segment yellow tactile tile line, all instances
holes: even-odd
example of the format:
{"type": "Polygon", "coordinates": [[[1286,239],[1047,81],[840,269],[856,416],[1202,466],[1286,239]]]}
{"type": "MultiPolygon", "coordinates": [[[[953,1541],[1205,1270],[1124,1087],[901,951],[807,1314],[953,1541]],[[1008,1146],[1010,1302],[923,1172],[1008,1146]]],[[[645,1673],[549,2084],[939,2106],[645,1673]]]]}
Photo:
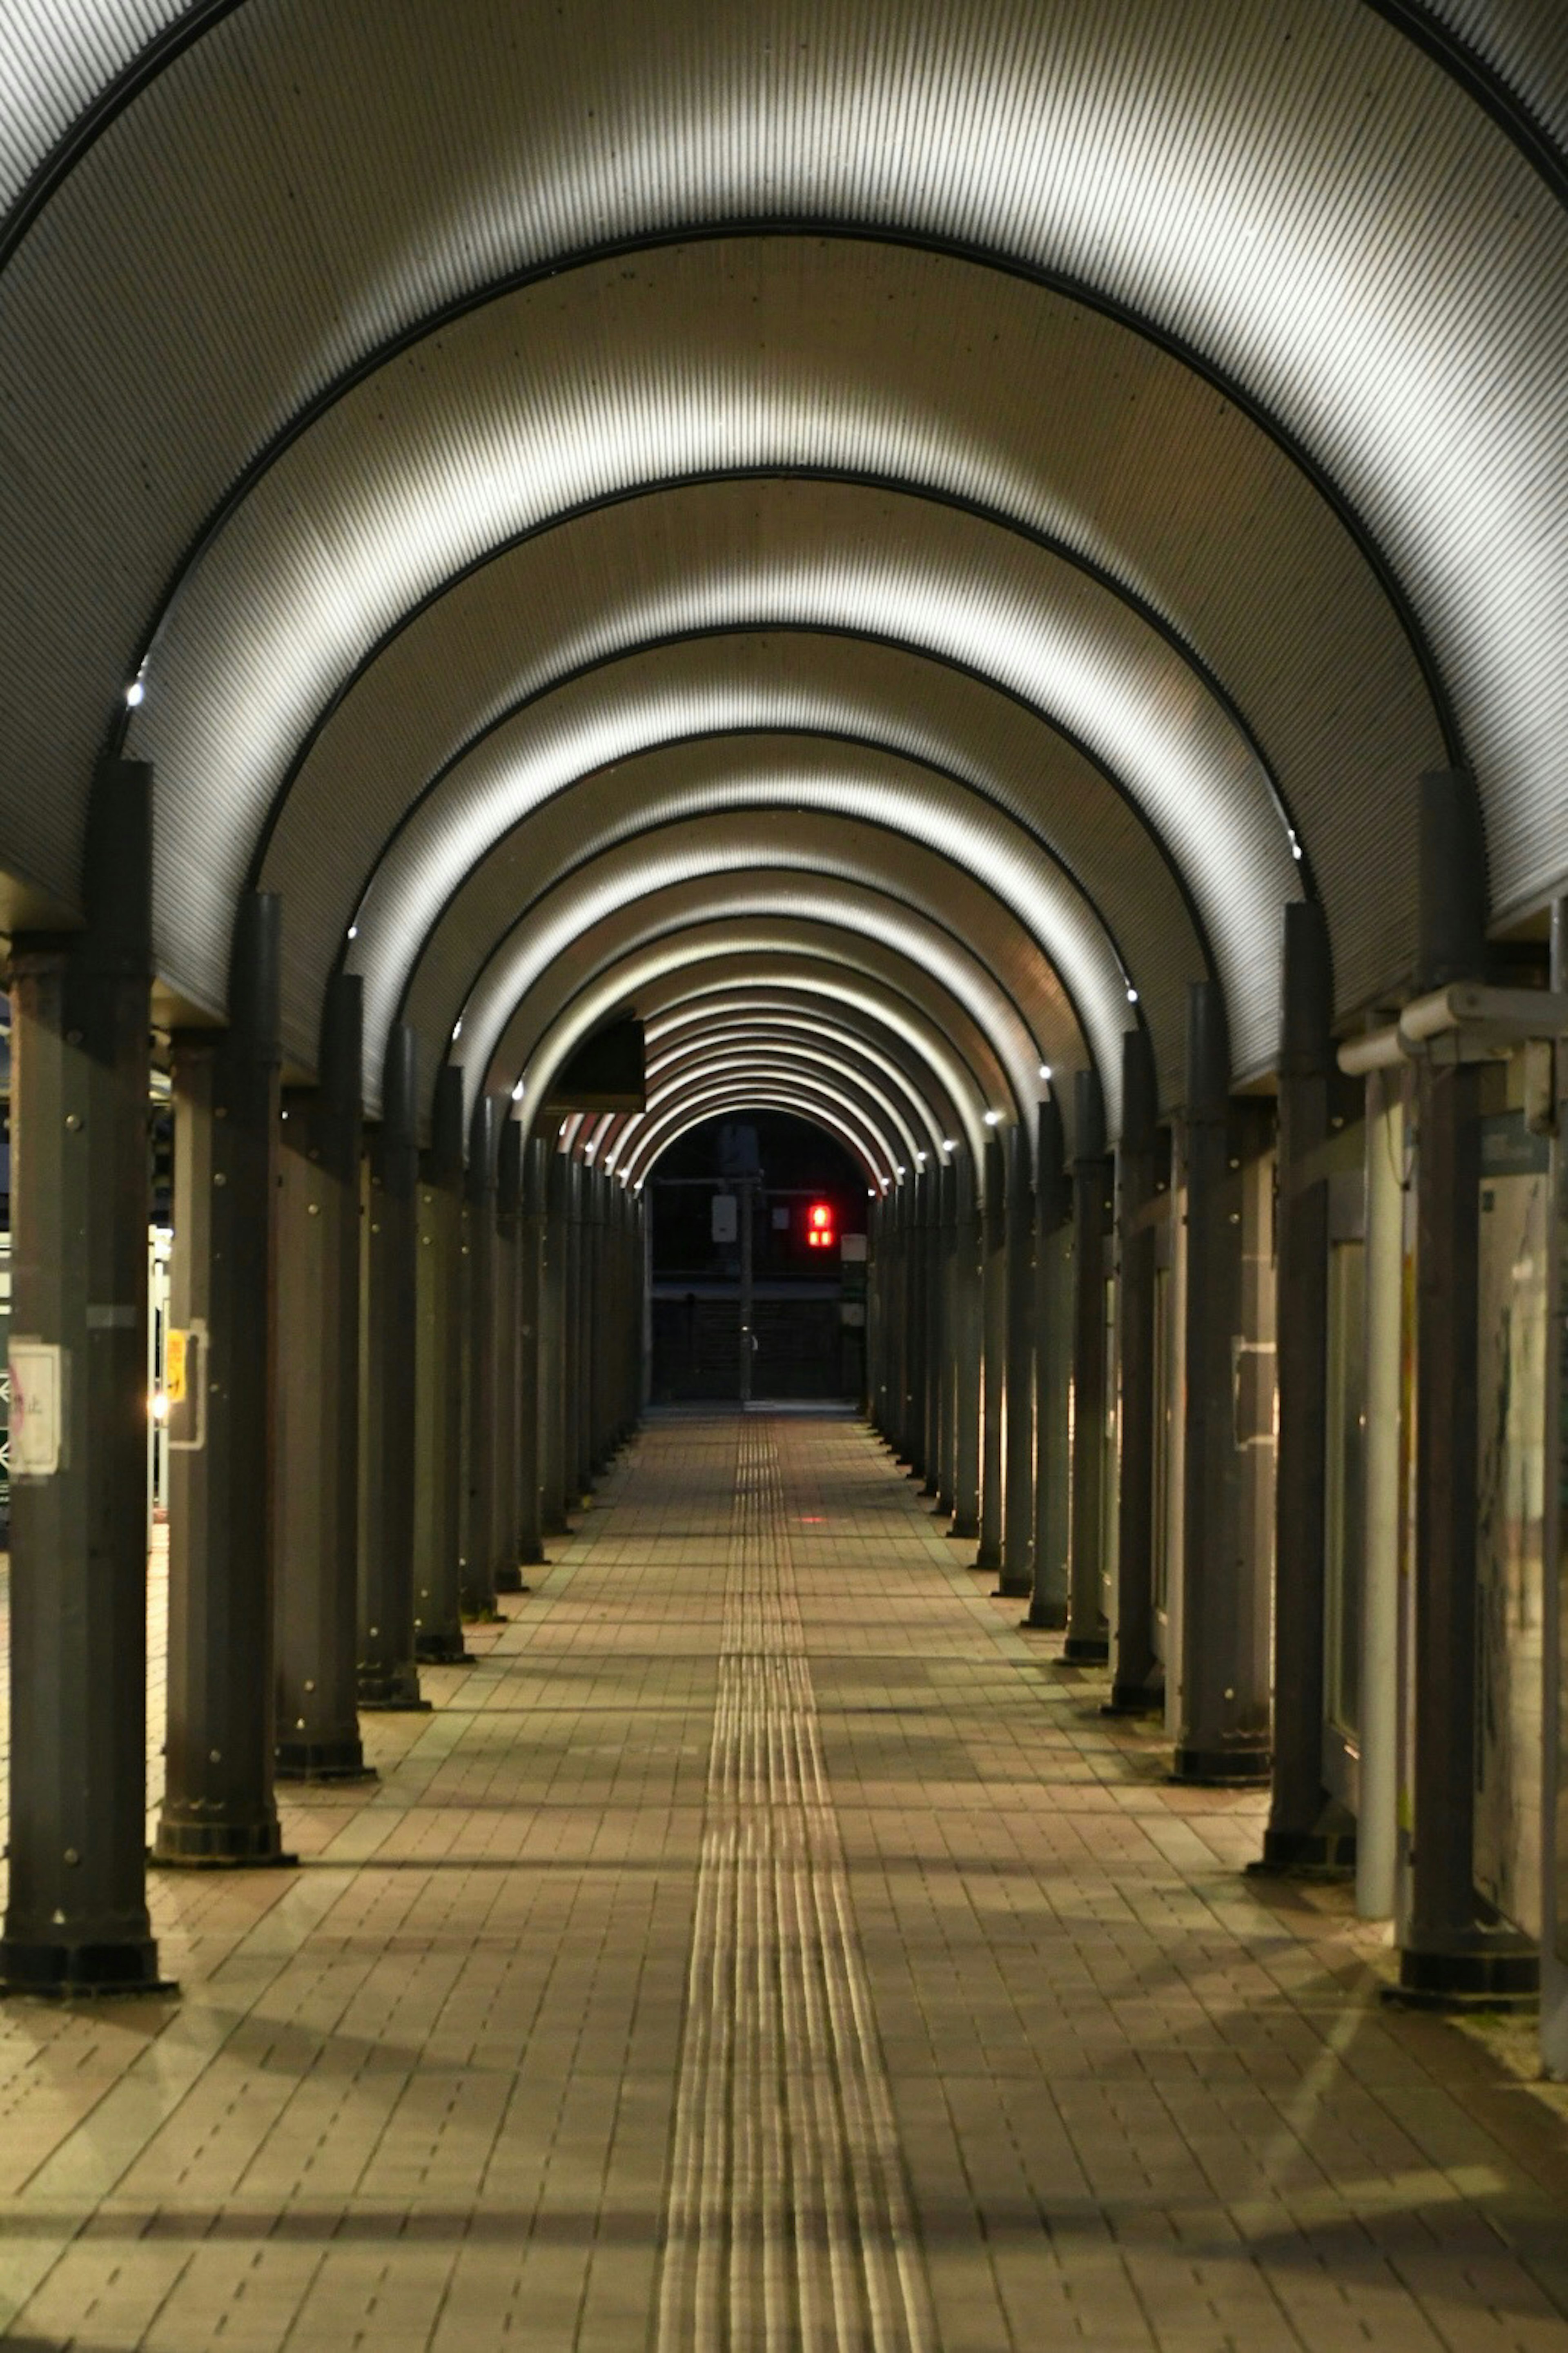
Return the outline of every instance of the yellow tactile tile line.
{"type": "Polygon", "coordinates": [[[735,1515],[724,1595],[720,1672],[683,2044],[677,2084],[672,2177],[658,2306],[658,2353],[721,2353],[726,2347],[866,2346],[877,2353],[928,2353],[934,2343],[921,2252],[912,2225],[896,2123],[851,1912],[844,1859],[828,1785],[771,1422],[738,1422],[735,1515]]]}

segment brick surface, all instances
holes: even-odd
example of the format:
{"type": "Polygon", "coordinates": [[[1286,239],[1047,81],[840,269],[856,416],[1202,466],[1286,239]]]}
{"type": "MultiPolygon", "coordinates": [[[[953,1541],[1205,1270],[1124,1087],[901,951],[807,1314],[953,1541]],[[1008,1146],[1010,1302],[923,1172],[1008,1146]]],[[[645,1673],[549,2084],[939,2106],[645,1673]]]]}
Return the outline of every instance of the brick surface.
{"type": "MultiPolygon", "coordinates": [[[[366,1720],[377,1785],[291,1794],[285,1810],[298,1872],[154,1878],[155,1926],[184,2000],[0,2011],[0,2326],[15,2344],[90,2352],[402,2348],[915,2348],[932,2353],[1079,2345],[1121,2353],[1376,2347],[1378,2353],[1568,2353],[1568,2121],[1561,2096],[1524,2082],[1504,2039],[1378,2008],[1387,1951],[1337,1892],[1240,1879],[1261,1831],[1258,1797],[1172,1787],[1155,1732],[1098,1715],[1104,1678],[1063,1666],[1052,1638],[1021,1634],[864,1428],[843,1419],[761,1414],[656,1418],[530,1594],[470,1638],[475,1665],[427,1673],[433,1715],[366,1720]]],[[[158,1724],[163,1582],[153,1575],[152,1688],[158,1724]]]]}

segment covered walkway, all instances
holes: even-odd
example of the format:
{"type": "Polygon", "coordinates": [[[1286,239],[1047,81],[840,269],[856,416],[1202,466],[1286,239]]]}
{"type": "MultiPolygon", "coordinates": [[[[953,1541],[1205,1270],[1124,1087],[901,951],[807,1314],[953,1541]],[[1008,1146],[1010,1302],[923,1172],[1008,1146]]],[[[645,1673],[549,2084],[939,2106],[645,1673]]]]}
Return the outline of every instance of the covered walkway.
{"type": "Polygon", "coordinates": [[[1242,1877],[1258,1845],[1267,1794],[1173,1783],[1158,1726],[1100,1717],[1105,1675],[1063,1666],[1059,1634],[1023,1633],[859,1420],[760,1414],[653,1416],[536,1586],[468,1636],[474,1662],[426,1671],[432,1711],[366,1719],[376,1783],[287,1790],[283,1831],[299,1867],[242,1873],[153,1873],[153,1927],[185,2000],[0,2011],[0,2323],[16,2344],[92,2353],[243,2348],[1452,2348],[1458,2353],[1568,2348],[1568,2094],[1522,2078],[1532,2031],[1380,2008],[1394,1953],[1339,1886],[1242,1877]]]}

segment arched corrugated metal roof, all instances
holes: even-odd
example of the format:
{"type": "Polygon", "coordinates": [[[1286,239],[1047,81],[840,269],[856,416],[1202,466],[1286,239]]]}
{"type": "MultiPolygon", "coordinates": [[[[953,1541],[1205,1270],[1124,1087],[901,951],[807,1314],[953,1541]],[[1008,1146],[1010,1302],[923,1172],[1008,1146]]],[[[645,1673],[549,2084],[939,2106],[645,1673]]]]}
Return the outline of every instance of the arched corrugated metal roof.
{"type": "MultiPolygon", "coordinates": [[[[1047,856],[1002,813],[942,776],[877,749],[761,733],[677,743],[615,765],[547,803],[499,843],[468,878],[429,932],[409,983],[410,1015],[437,1038],[468,1013],[477,945],[514,934],[531,959],[547,935],[566,940],[582,928],[577,896],[603,904],[604,875],[616,871],[631,892],[658,879],[764,862],[848,875],[899,894],[973,941],[1018,1003],[1029,1007],[1046,1049],[1065,1054],[1074,1014],[1103,1068],[1120,1067],[1120,1035],[1130,1020],[1128,977],[1091,909],[1047,856]]],[[[381,1068],[384,1027],[400,1008],[384,987],[367,1008],[366,1072],[381,1068]]],[[[1180,1068],[1180,1022],[1167,1018],[1156,1033],[1165,1066],[1180,1068]]]]}
{"type": "Polygon", "coordinates": [[[806,1090],[783,1084],[771,1087],[731,1082],[672,1108],[644,1141],[640,1132],[626,1178],[640,1192],[658,1157],[692,1128],[716,1117],[770,1109],[789,1112],[821,1127],[846,1143],[861,1161],[871,1184],[868,1189],[886,1190],[892,1180],[890,1165],[879,1145],[847,1107],[806,1090]]]}
{"type": "MultiPolygon", "coordinates": [[[[973,1013],[1015,1081],[1014,1092],[1028,1099],[1041,1060],[1069,1070],[1088,1059],[1078,1023],[1055,976],[1016,919],[988,893],[917,845],[839,818],[793,818],[782,813],[689,820],[599,855],[537,904],[516,932],[501,939],[468,987],[455,987],[447,975],[421,968],[410,990],[405,1012],[432,1058],[455,1037],[464,1068],[487,1072],[494,1056],[520,1067],[524,1057],[500,1043],[520,1002],[536,993],[543,1002],[561,1001],[624,907],[680,907],[691,922],[742,911],[828,921],[921,959],[973,1013]]],[[[1101,1072],[1113,1120],[1119,1092],[1120,1050],[1101,1072]]]]}
{"type": "MultiPolygon", "coordinates": [[[[195,649],[208,737],[235,756],[179,766],[174,735],[159,749],[169,793],[160,851],[165,976],[216,1002],[229,899],[202,887],[233,849],[231,781],[298,735],[300,681],[316,700],[386,584],[405,601],[415,451],[388,411],[390,474],[376,480],[374,430],[338,480],[363,503],[348,513],[308,471],[372,397],[408,389],[407,420],[462,438],[458,364],[508,316],[543,322],[600,288],[602,384],[583,384],[563,349],[550,396],[579,384],[597,448],[668,462],[669,420],[708,406],[735,453],[758,418],[785,439],[802,399],[848,441],[889,434],[915,362],[890,324],[862,379],[845,361],[863,320],[795,327],[759,371],[732,311],[752,285],[705,297],[708,330],[676,353],[636,311],[650,285],[700,287],[705,265],[647,244],[765,220],[778,239],[776,322],[805,280],[806,231],[850,232],[863,292],[921,272],[984,284],[973,314],[1002,338],[1049,312],[1059,340],[1158,346],[1100,480],[1167,486],[1165,506],[1130,505],[1118,540],[1105,500],[1052,526],[1197,655],[1157,694],[1113,630],[1088,667],[1086,731],[1124,768],[1191,726],[1194,678],[1283,779],[1286,737],[1325,782],[1310,825],[1339,964],[1378,984],[1377,954],[1408,915],[1408,782],[1435,733],[1473,759],[1486,811],[1493,908],[1503,916],[1536,902],[1568,871],[1568,804],[1556,781],[1568,679],[1558,659],[1568,604],[1568,220],[1549,179],[1458,71],[1359,0],[1061,0],[1047,13],[983,0],[883,0],[851,13],[823,0],[679,0],[655,20],[626,0],[522,17],[504,0],[406,0],[369,16],[251,0],[209,16],[84,150],[0,271],[7,772],[0,779],[0,861],[68,897],[90,763],[164,586],[237,483],[335,390],[344,391],[243,501],[170,623],[195,649]],[[1293,540],[1261,460],[1250,515],[1227,501],[1226,452],[1286,451],[1312,527],[1293,540]],[[1325,553],[1335,533],[1358,545],[1375,626],[1360,628],[1325,553]],[[1426,710],[1378,650],[1403,617],[1426,673],[1426,710]],[[309,623],[305,640],[248,628],[270,583],[309,623]],[[1052,284],[1003,296],[996,272],[892,250],[939,246],[1052,284]],[[440,333],[348,390],[356,370],[445,310],[440,333]],[[614,246],[617,253],[458,315],[475,298],[614,246]],[[1236,596],[1240,545],[1283,590],[1236,596]],[[240,600],[202,600],[237,550],[240,600]],[[260,560],[268,512],[289,560],[273,574],[260,560]],[[280,512],[289,478],[309,489],[308,512],[280,512]]],[[[25,101],[0,150],[0,203],[16,197],[137,55],[180,29],[167,8],[9,2],[25,101]]],[[[1219,886],[1229,805],[1199,761],[1179,859],[1229,962],[1233,1017],[1268,1032],[1279,884],[1262,850],[1233,847],[1238,890],[1219,886]]],[[[956,338],[943,400],[904,401],[897,479],[946,491],[966,466],[1001,512],[1047,478],[1008,424],[1036,420],[965,375],[956,338]]],[[[1436,0],[1408,9],[1456,33],[1541,122],[1561,125],[1562,30],[1530,0],[1436,0]]],[[[464,448],[426,511],[436,540],[461,538],[464,448]]],[[[945,611],[973,592],[944,559],[922,577],[945,611]]],[[[903,342],[933,342],[929,300],[903,342]]],[[[1058,413],[1052,429],[1077,450],[1079,420],[1058,413]]]]}
{"type": "Polygon", "coordinates": [[[651,902],[633,902],[604,925],[593,943],[573,953],[570,970],[519,1005],[487,1067],[487,1082],[496,1092],[524,1081],[523,1116],[531,1124],[556,1071],[577,1042],[613,1014],[658,996],[691,1000],[704,992],[779,987],[821,999],[833,1018],[847,1009],[893,1031],[932,1070],[956,1109],[963,1134],[976,1148],[984,1141],[984,1112],[1013,1102],[1017,1054],[1004,1058],[973,1009],[963,966],[954,975],[958,990],[921,954],[925,943],[912,924],[902,944],[847,927],[831,905],[811,915],[759,913],[747,903],[717,913],[701,912],[678,886],[651,902]]]}
{"type": "Polygon", "coordinates": [[[650,1126],[717,1091],[732,1093],[738,1090],[791,1088],[805,1096],[830,1103],[854,1119],[868,1137],[875,1140],[881,1166],[890,1174],[911,1166],[914,1146],[891,1107],[852,1076],[835,1071],[827,1061],[814,1064],[805,1057],[773,1059],[739,1052],[699,1056],[667,1085],[651,1092],[646,1117],[650,1126]]]}
{"type": "Polygon", "coordinates": [[[941,1137],[951,1136],[959,1120],[958,1108],[931,1061],[902,1033],[858,1006],[825,999],[821,995],[786,987],[776,980],[737,988],[715,985],[706,967],[687,976],[677,975],[638,991],[649,1056],[697,1031],[722,1035],[732,1027],[752,1035],[830,1039],[837,1050],[864,1057],[870,1065],[900,1081],[906,1096],[941,1137]]]}
{"type": "Polygon", "coordinates": [[[907,1155],[920,1161],[938,1150],[944,1126],[929,1083],[920,1091],[912,1085],[902,1058],[890,1056],[862,1036],[847,1034],[840,1025],[809,1024],[803,1018],[738,1013],[728,1018],[710,1016],[648,1038],[647,1072],[650,1091],[663,1088],[677,1075],[684,1075],[700,1055],[745,1051],[754,1060],[760,1054],[780,1063],[815,1060],[854,1079],[887,1105],[902,1135],[907,1155]]]}
{"type": "Polygon", "coordinates": [[[910,1123],[911,1106],[902,1103],[879,1076],[826,1046],[734,1037],[694,1041],[656,1072],[650,1069],[647,1111],[651,1115],[713,1077],[758,1081],[797,1078],[812,1082],[830,1083],[858,1107],[887,1142],[897,1164],[912,1166],[933,1147],[921,1140],[928,1131],[910,1123]]]}
{"type": "MultiPolygon", "coordinates": [[[[312,896],[309,882],[327,864],[321,823],[293,825],[263,871],[289,908],[289,1048],[308,1060],[319,1021],[319,994],[351,914],[357,932],[347,962],[366,977],[367,1069],[378,1068],[378,1039],[422,942],[465,864],[523,814],[542,807],[589,769],[620,830],[646,820],[651,778],[629,754],[672,739],[684,745],[709,733],[782,729],[848,739],[851,773],[866,747],[880,744],[936,772],[920,784],[933,818],[969,801],[947,781],[959,778],[1050,844],[1103,917],[1163,1039],[1177,1037],[1185,983],[1206,970],[1199,940],[1173,878],[1129,805],[1072,745],[1016,702],[965,674],[898,648],[814,631],[726,632],[675,641],[584,672],[487,733],[412,812],[357,902],[339,886],[312,896]],[[326,901],[327,921],[302,940],[307,910],[326,901]]],[[[715,754],[701,746],[669,755],[693,807],[715,754]]],[[[604,821],[579,816],[577,796],[546,812],[575,847],[604,821]]],[[[1064,972],[1079,1000],[1094,991],[1089,968],[1065,944],[1064,972]]],[[[519,839],[511,860],[538,890],[542,877],[529,839],[519,839]]],[[[353,789],[370,797],[373,776],[397,760],[371,764],[353,789]]],[[[806,743],[801,755],[819,763],[829,752],[806,743]]],[[[955,835],[948,853],[972,866],[955,835]]],[[[1103,968],[1102,944],[1089,961],[1103,968]]]]}

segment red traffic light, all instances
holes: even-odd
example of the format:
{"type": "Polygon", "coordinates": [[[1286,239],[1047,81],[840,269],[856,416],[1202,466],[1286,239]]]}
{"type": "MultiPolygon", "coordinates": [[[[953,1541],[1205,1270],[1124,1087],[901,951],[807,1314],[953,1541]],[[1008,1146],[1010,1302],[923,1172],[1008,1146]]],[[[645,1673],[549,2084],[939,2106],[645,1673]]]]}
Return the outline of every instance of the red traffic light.
{"type": "Polygon", "coordinates": [[[806,1240],[809,1248],[825,1249],[833,1247],[836,1240],[832,1205],[821,1201],[811,1205],[806,1213],[806,1240]]]}

